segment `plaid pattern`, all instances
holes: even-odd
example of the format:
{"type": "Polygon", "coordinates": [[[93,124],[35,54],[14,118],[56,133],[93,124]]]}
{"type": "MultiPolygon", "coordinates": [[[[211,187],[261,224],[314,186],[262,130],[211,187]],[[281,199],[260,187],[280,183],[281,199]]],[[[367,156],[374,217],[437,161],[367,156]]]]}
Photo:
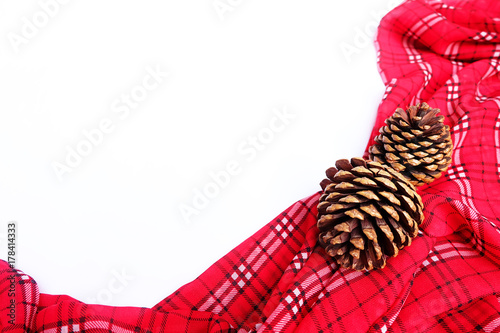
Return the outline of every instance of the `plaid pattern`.
{"type": "Polygon", "coordinates": [[[419,189],[425,205],[425,220],[420,233],[411,246],[401,251],[398,257],[389,259],[385,269],[368,272],[341,269],[317,246],[316,209],[319,193],[297,202],[213,265],[197,279],[181,288],[151,309],[88,305],[66,296],[40,294],[33,279],[19,270],[14,271],[4,262],[0,262],[0,321],[4,332],[293,332],[325,332],[338,331],[361,332],[500,332],[500,64],[499,60],[500,4],[497,0],[459,1],[415,0],[405,2],[382,19],[376,42],[378,65],[386,88],[372,135],[372,139],[385,119],[398,107],[425,101],[441,110],[450,126],[454,143],[453,164],[441,178],[419,189]],[[7,324],[11,297],[6,297],[12,280],[16,283],[16,323],[7,324]]]}

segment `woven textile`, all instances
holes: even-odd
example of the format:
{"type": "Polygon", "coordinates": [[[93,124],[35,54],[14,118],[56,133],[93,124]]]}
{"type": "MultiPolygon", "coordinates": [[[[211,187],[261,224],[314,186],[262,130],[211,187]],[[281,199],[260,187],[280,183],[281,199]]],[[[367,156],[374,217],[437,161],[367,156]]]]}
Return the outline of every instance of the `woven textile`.
{"type": "Polygon", "coordinates": [[[422,230],[410,247],[404,248],[397,257],[388,259],[387,268],[366,272],[340,269],[317,244],[316,211],[319,193],[297,202],[213,265],[193,282],[187,284],[152,308],[115,307],[85,304],[68,296],[56,296],[40,293],[34,279],[19,270],[13,270],[0,260],[0,322],[3,332],[189,332],[331,332],[451,332],[500,332],[500,39],[500,2],[496,0],[458,1],[419,0],[406,2],[389,13],[381,22],[376,41],[379,69],[386,88],[371,138],[375,136],[384,119],[392,114],[396,108],[423,102],[440,109],[452,131],[454,146],[452,165],[441,178],[418,189],[425,206],[422,230]],[[9,305],[13,299],[16,307],[15,324],[9,324],[9,305]],[[7,296],[11,283],[15,285],[15,298],[7,296]]]}

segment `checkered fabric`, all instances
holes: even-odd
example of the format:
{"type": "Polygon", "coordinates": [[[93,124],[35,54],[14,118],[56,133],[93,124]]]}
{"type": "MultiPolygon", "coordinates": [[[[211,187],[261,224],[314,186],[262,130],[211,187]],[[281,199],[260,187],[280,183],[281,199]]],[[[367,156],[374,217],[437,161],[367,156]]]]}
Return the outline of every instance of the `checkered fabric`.
{"type": "Polygon", "coordinates": [[[457,0],[406,1],[386,16],[379,27],[376,43],[380,72],[386,88],[371,137],[395,109],[425,101],[433,107],[440,108],[452,130],[452,138],[455,145],[452,165],[440,179],[419,189],[425,205],[425,221],[417,238],[396,257],[388,260],[386,268],[368,272],[340,269],[317,244],[316,211],[319,193],[297,202],[213,265],[197,279],[187,284],[152,308],[115,307],[85,304],[67,296],[54,296],[40,293],[34,280],[19,270],[11,270],[5,262],[0,262],[0,321],[3,332],[292,332],[472,332],[477,331],[500,332],[500,40],[500,2],[496,0],[461,1],[457,0]],[[15,324],[8,324],[11,300],[16,304],[15,324]],[[15,286],[15,297],[7,296],[11,286],[15,286]]]}

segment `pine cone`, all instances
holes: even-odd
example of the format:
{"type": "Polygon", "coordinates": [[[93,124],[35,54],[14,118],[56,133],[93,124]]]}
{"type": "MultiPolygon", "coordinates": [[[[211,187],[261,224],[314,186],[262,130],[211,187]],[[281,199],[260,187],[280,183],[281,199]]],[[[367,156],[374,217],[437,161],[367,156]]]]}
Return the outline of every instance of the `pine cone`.
{"type": "Polygon", "coordinates": [[[436,116],[441,110],[431,108],[425,103],[414,106],[410,106],[406,111],[400,108],[396,109],[393,115],[385,120],[386,126],[380,127],[380,133],[375,139],[376,144],[369,147],[370,159],[390,166],[408,178],[413,185],[418,186],[428,183],[441,176],[451,161],[451,155],[453,147],[448,126],[443,125],[444,116],[436,116]]]}
{"type": "Polygon", "coordinates": [[[366,161],[361,158],[352,158],[350,163],[345,159],[337,160],[336,167],[329,168],[326,172],[328,179],[324,179],[321,183],[324,192],[318,205],[318,220],[317,225],[320,231],[319,242],[329,255],[335,258],[338,264],[346,268],[352,268],[357,270],[379,268],[385,267],[387,256],[396,256],[400,249],[411,244],[411,239],[418,234],[419,226],[424,218],[422,210],[423,204],[413,185],[403,176],[392,168],[373,161],[366,161]]]}

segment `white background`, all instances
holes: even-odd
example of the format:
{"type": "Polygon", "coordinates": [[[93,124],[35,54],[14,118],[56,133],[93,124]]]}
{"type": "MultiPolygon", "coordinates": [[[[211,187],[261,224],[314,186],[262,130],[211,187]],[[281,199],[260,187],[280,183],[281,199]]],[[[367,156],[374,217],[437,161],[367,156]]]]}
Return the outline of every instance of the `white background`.
{"type": "Polygon", "coordinates": [[[1,259],[7,259],[6,235],[8,221],[17,221],[16,267],[35,278],[42,293],[67,294],[85,302],[150,307],[190,281],[296,201],[317,192],[325,171],[337,159],[363,155],[384,89],[377,70],[373,40],[380,17],[396,5],[392,0],[326,1],[305,1],[221,0],[219,12],[212,1],[180,1],[24,1],[0,0],[0,225],[1,259]],[[82,132],[96,129],[104,118],[111,120],[113,127],[72,170],[58,177],[53,165],[65,162],[69,151],[87,140],[82,132]],[[231,160],[239,164],[239,174],[230,177],[224,187],[188,220],[179,212],[182,205],[193,207],[196,190],[203,191],[213,181],[209,173],[220,173],[231,160]],[[170,74],[127,115],[115,112],[122,95],[138,90],[148,73],[146,68],[157,69],[170,74]],[[295,117],[270,139],[269,125],[278,110],[286,109],[295,117]],[[251,155],[249,137],[260,135],[268,141],[251,155]]]}

